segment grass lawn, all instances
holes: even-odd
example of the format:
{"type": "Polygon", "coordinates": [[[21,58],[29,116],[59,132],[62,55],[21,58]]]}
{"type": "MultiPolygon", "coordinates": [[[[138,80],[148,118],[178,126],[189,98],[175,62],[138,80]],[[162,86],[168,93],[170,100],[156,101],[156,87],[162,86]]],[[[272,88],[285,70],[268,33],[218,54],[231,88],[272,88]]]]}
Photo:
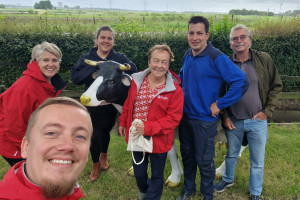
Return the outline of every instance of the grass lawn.
{"type": "Polygon", "coordinates": [[[212,29],[215,23],[222,22],[225,16],[231,21],[247,25],[250,29],[254,28],[261,34],[272,34],[274,29],[277,34],[283,30],[285,34],[289,30],[298,30],[298,18],[287,16],[275,16],[235,15],[211,13],[195,13],[189,12],[185,13],[169,12],[164,13],[160,12],[123,11],[103,10],[96,10],[92,11],[86,10],[48,10],[9,8],[1,9],[0,16],[0,29],[23,32],[36,31],[42,29],[51,30],[55,32],[59,30],[66,32],[95,32],[100,26],[107,25],[111,26],[116,32],[126,32],[136,30],[139,32],[180,32],[182,31],[186,33],[187,23],[191,16],[202,15],[209,19],[211,23],[211,27],[212,29]],[[271,28],[275,24],[275,29],[271,28]],[[265,29],[264,27],[268,25],[265,29]]]}
{"type": "MultiPolygon", "coordinates": [[[[269,129],[269,136],[266,151],[264,181],[262,199],[269,200],[275,200],[288,199],[295,200],[300,198],[300,142],[299,125],[294,124],[279,126],[275,124],[270,124],[269,129]]],[[[89,180],[89,175],[92,164],[91,157],[79,180],[82,189],[87,199],[114,200],[126,200],[137,199],[138,189],[134,178],[127,175],[126,172],[131,166],[131,154],[126,151],[126,144],[123,139],[115,134],[112,134],[109,150],[109,158],[110,167],[108,171],[104,172],[100,172],[100,178],[92,184],[89,180]]],[[[238,161],[236,172],[235,186],[226,189],[223,193],[215,193],[215,200],[221,200],[237,199],[238,200],[249,199],[248,185],[250,164],[249,161],[249,152],[247,147],[242,156],[238,161]]],[[[162,198],[164,200],[174,199],[183,191],[183,183],[179,187],[175,188],[164,187],[162,198]]],[[[219,150],[216,145],[216,155],[215,162],[217,167],[223,162],[226,151],[225,145],[219,150]]],[[[0,156],[0,180],[10,167],[0,156]]],[[[196,180],[197,186],[197,194],[191,200],[202,199],[200,192],[200,176],[198,171],[196,180]]],[[[171,169],[169,161],[167,160],[165,171],[165,179],[170,175],[171,169]]],[[[180,156],[179,147],[179,141],[177,140],[178,155],[180,156]]]]}

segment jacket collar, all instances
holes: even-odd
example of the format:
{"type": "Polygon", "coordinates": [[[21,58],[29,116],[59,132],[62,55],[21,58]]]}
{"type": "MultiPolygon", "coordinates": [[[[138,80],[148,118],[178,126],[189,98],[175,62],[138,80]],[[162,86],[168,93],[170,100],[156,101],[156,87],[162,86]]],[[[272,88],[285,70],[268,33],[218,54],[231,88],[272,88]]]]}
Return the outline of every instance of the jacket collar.
{"type": "Polygon", "coordinates": [[[29,76],[41,82],[44,86],[45,87],[50,87],[48,86],[54,87],[54,90],[57,91],[64,89],[67,85],[67,83],[63,81],[59,74],[57,72],[51,79],[51,84],[46,80],[41,71],[38,65],[37,61],[33,61],[32,63],[28,63],[27,68],[23,73],[24,76],[29,76]]]}
{"type": "MultiPolygon", "coordinates": [[[[198,57],[203,57],[207,55],[208,53],[209,48],[211,48],[212,47],[211,42],[207,42],[207,45],[203,51],[195,56],[195,57],[200,56],[198,57]]],[[[193,57],[192,49],[190,48],[187,52],[187,54],[193,57]]]]}
{"type": "MultiPolygon", "coordinates": [[[[167,78],[166,81],[166,85],[163,91],[172,91],[176,89],[175,85],[174,84],[174,80],[179,84],[180,84],[180,80],[174,72],[173,72],[169,69],[166,74],[167,78]]],[[[138,91],[140,87],[143,82],[145,77],[150,73],[150,69],[148,68],[143,71],[136,73],[132,74],[132,77],[136,84],[138,89],[138,91]]]]}

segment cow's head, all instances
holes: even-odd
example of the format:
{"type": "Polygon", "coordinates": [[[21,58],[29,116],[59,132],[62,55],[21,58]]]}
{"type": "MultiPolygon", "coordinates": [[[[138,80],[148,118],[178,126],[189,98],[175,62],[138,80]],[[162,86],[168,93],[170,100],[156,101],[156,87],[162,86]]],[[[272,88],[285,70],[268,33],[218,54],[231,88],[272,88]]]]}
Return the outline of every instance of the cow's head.
{"type": "Polygon", "coordinates": [[[119,105],[123,105],[125,100],[127,96],[128,91],[131,84],[131,77],[123,72],[130,69],[130,65],[126,64],[123,65],[114,61],[110,61],[102,62],[101,63],[85,59],[84,61],[88,64],[99,68],[95,80],[89,88],[81,95],[80,100],[83,105],[88,106],[95,106],[104,105],[110,103],[118,104],[119,105]]]}

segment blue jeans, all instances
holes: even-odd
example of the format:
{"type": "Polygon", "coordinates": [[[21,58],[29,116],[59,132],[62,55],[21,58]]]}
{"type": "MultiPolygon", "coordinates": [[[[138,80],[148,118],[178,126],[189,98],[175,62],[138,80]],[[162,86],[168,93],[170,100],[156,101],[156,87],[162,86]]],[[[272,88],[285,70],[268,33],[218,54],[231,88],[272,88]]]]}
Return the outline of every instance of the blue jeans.
{"type": "MultiPolygon", "coordinates": [[[[159,200],[161,197],[163,189],[164,177],[164,169],[167,156],[167,152],[165,153],[147,153],[146,152],[144,161],[139,165],[134,164],[134,161],[133,164],[134,172],[137,184],[140,192],[145,193],[146,193],[146,198],[144,199],[159,200]],[[151,179],[149,179],[147,174],[148,162],[150,156],[151,170],[151,175],[152,173],[151,179]]],[[[142,160],[143,154],[142,152],[133,152],[134,157],[136,161],[136,162],[140,162],[142,160]]]]}
{"type": "Polygon", "coordinates": [[[200,172],[201,177],[201,181],[200,190],[205,199],[213,199],[215,172],[214,156],[215,158],[215,137],[217,134],[217,121],[209,122],[192,119],[189,119],[184,115],[179,126],[179,131],[180,147],[184,169],[184,193],[194,193],[196,190],[195,177],[196,179],[197,165],[198,165],[200,172]]]}
{"type": "Polygon", "coordinates": [[[246,133],[249,145],[250,157],[250,165],[251,163],[250,171],[249,190],[251,194],[256,195],[261,195],[263,182],[263,181],[265,150],[268,135],[267,124],[267,120],[249,119],[243,120],[239,120],[232,118],[231,119],[234,124],[235,129],[231,130],[226,130],[226,134],[228,142],[228,151],[225,159],[226,165],[226,171],[222,178],[225,182],[233,182],[234,180],[236,164],[237,162],[240,149],[243,139],[244,133],[246,133]]]}

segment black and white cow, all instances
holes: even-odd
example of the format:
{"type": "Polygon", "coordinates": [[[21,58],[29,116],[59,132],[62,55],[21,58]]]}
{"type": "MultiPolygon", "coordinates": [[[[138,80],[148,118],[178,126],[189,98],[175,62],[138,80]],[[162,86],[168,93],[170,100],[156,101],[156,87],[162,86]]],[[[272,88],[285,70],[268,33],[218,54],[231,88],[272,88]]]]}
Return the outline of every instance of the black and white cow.
{"type": "MultiPolygon", "coordinates": [[[[131,77],[123,72],[130,69],[130,65],[123,65],[114,61],[98,62],[85,59],[84,61],[88,64],[99,68],[96,76],[94,81],[90,87],[81,95],[80,100],[83,105],[88,106],[100,106],[109,104],[113,104],[116,109],[121,113],[122,111],[122,107],[127,97],[128,93],[131,83],[131,77]]],[[[174,142],[172,149],[168,152],[168,156],[170,160],[172,168],[172,173],[167,179],[166,184],[170,187],[177,187],[180,183],[181,176],[183,173],[177,154],[177,150],[174,142]]],[[[128,173],[133,175],[133,168],[131,167],[128,172],[128,173]]]]}
{"type": "Polygon", "coordinates": [[[96,75],[95,80],[85,92],[81,95],[80,100],[81,103],[86,106],[99,106],[109,104],[113,104],[119,112],[122,112],[122,107],[127,97],[128,93],[131,83],[131,79],[130,75],[124,73],[124,71],[130,70],[130,65],[124,63],[124,65],[114,61],[97,62],[85,59],[84,61],[88,64],[99,68],[96,75]]]}
{"type": "MultiPolygon", "coordinates": [[[[81,95],[80,100],[83,105],[88,106],[98,106],[110,104],[113,104],[120,113],[122,112],[122,107],[127,97],[128,93],[131,83],[131,77],[123,72],[130,69],[130,65],[125,64],[123,65],[114,61],[98,62],[93,61],[85,59],[85,62],[88,64],[99,68],[96,75],[95,80],[89,88],[81,95]]],[[[177,154],[177,150],[174,142],[172,149],[168,153],[168,157],[170,161],[172,169],[171,175],[166,179],[166,185],[170,187],[177,187],[180,183],[181,176],[183,173],[177,154]]],[[[218,130],[219,134],[216,138],[217,142],[221,143],[225,141],[226,143],[226,138],[221,126],[221,120],[219,120],[218,130]]],[[[216,176],[222,176],[226,168],[224,161],[221,166],[216,169],[216,176]]],[[[132,167],[128,170],[128,174],[134,175],[133,169],[132,167]]],[[[240,154],[246,148],[242,146],[240,154]]]]}

